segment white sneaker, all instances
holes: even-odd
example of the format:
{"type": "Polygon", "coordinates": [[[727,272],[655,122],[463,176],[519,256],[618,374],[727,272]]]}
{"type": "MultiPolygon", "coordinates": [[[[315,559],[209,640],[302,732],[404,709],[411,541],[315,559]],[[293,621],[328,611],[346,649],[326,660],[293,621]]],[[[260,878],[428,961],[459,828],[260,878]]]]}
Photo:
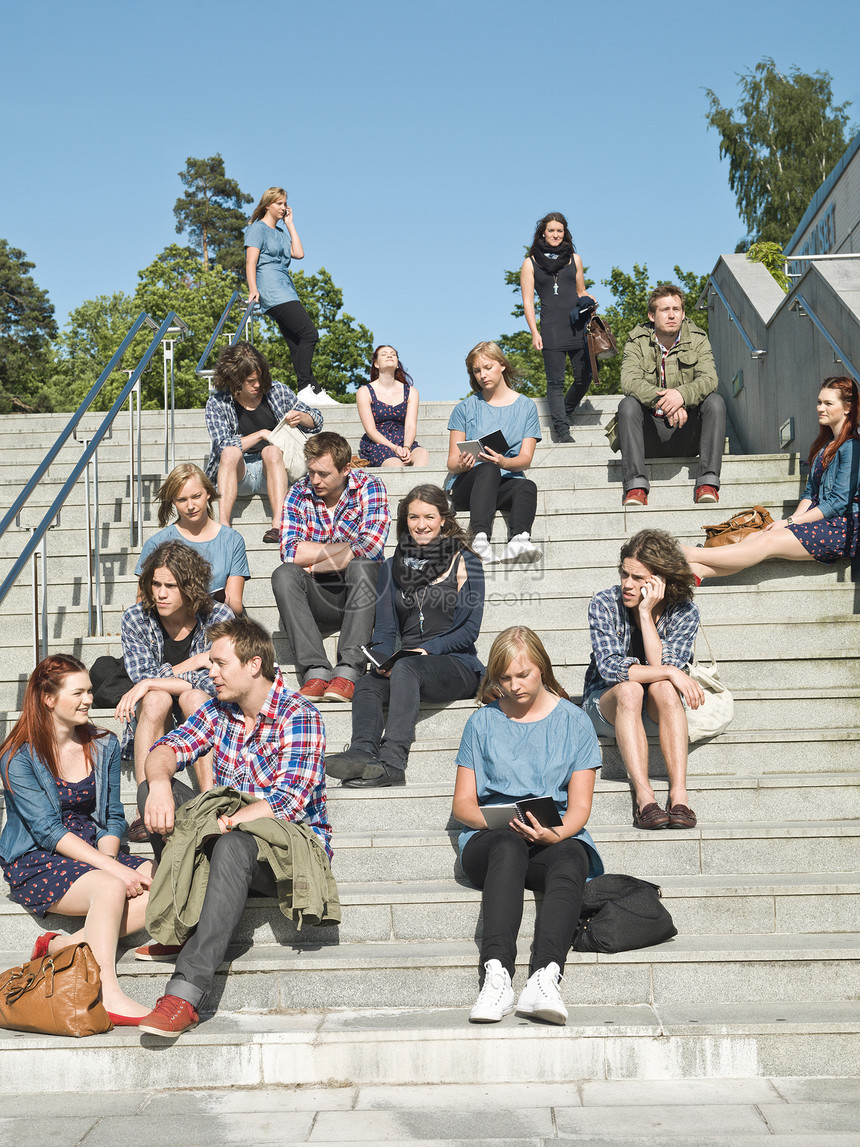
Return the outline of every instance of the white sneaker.
{"type": "Polygon", "coordinates": [[[324,405],[340,404],[338,400],[327,394],[324,390],[315,391],[309,384],[297,392],[297,398],[309,407],[314,408],[324,405]]]}
{"type": "Polygon", "coordinates": [[[484,564],[489,564],[497,562],[499,560],[491,547],[486,533],[477,533],[472,542],[472,549],[481,559],[484,564]]]}
{"type": "Polygon", "coordinates": [[[508,543],[499,560],[503,562],[519,560],[526,561],[537,561],[542,555],[542,550],[531,539],[529,533],[520,533],[512,538],[508,543]]]}
{"type": "Polygon", "coordinates": [[[490,959],[485,964],[485,976],[484,983],[477,1000],[470,1013],[469,1020],[473,1023],[489,1023],[498,1022],[506,1015],[514,1010],[514,993],[508,972],[497,959],[490,959]]]}
{"type": "Polygon", "coordinates": [[[568,1013],[560,994],[559,987],[562,978],[559,967],[556,963],[552,962],[545,967],[539,969],[530,977],[519,998],[516,1009],[517,1014],[530,1016],[561,1025],[566,1024],[568,1013]]]}

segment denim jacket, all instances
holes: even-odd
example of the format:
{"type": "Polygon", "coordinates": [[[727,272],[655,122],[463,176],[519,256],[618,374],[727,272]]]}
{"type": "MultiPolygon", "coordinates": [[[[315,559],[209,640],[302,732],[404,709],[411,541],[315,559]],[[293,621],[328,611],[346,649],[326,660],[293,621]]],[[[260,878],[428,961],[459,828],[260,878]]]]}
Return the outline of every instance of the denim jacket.
{"type": "Polygon", "coordinates": [[[828,467],[819,477],[815,472],[815,464],[823,450],[814,459],[803,497],[812,501],[821,511],[825,519],[841,516],[858,515],[858,471],[860,467],[855,461],[855,454],[860,452],[860,439],[848,439],[839,448],[828,467]]]}
{"type": "MultiPolygon", "coordinates": [[[[29,744],[24,744],[8,764],[8,786],[6,782],[8,753],[0,762],[0,768],[5,788],[6,823],[0,836],[0,854],[5,862],[11,863],[26,853],[38,849],[55,851],[57,843],[68,830],[63,825],[58,788],[55,779],[42,761],[32,753],[29,744]]],[[[120,794],[120,757],[119,742],[114,734],[110,733],[92,741],[96,796],[92,818],[97,826],[97,841],[107,834],[122,838],[127,826],[120,794]]]]}

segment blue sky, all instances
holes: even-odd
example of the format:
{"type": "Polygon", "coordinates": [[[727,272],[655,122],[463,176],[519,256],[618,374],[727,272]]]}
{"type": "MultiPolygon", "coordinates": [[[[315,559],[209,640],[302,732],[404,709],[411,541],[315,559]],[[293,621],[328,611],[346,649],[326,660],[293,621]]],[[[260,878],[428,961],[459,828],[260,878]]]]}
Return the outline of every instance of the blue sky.
{"type": "Polygon", "coordinates": [[[222,153],[228,174],[256,198],[268,185],[286,185],[306,252],[304,270],[326,267],[343,290],[346,309],[372,329],[377,341],[394,343],[425,398],[456,398],[465,391],[464,355],[475,342],[517,329],[502,272],[519,264],[537,218],[552,210],[564,211],[601,301],[612,301],[601,281],[614,267],[646,262],[653,279],[669,277],[675,264],[702,274],[743,235],[714,132],[705,129],[706,87],[734,106],[738,74],[769,53],[780,68],[831,71],[836,102],[853,100],[852,121],[860,121],[857,0],[806,3],[766,0],[658,8],[619,0],[598,6],[553,2],[532,8],[505,0],[311,0],[243,6],[218,0],[151,0],[146,6],[107,0],[48,0],[35,6],[2,0],[3,180],[0,189],[0,234],[36,263],[35,278],[49,293],[61,324],[80,301],[117,290],[133,291],[137,272],[176,237],[172,210],[186,157],[222,153]]]}

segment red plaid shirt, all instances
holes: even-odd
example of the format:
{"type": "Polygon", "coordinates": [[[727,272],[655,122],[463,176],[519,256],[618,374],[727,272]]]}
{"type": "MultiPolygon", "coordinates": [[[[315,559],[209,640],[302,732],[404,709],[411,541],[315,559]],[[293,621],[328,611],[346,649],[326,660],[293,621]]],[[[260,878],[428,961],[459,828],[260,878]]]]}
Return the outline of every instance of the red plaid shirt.
{"type": "Polygon", "coordinates": [[[348,542],[355,556],[381,561],[390,525],[390,514],[386,488],[380,480],[361,470],[350,469],[346,489],[334,509],[328,509],[321,498],[314,493],[307,476],[294,483],[284,503],[280,531],[281,561],[294,562],[297,545],[304,540],[324,544],[348,542]]]}
{"type": "Polygon", "coordinates": [[[331,828],[327,821],[324,765],[325,731],[318,709],[286,686],[280,673],[276,669],[275,681],[246,741],[244,716],[237,704],[210,700],[188,718],[184,724],[156,742],[172,749],[176,755],[178,770],[183,769],[214,747],[213,766],[215,784],[229,787],[267,801],[278,819],[307,823],[321,840],[330,858],[331,828]]]}

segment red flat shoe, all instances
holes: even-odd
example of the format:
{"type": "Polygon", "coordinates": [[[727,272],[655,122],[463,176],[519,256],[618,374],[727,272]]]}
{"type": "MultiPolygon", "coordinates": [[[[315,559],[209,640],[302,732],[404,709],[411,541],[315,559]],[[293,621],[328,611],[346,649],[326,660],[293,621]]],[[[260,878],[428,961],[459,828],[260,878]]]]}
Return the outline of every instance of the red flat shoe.
{"type": "Polygon", "coordinates": [[[144,1017],[131,1017],[125,1016],[108,1011],[108,1015],[114,1027],[137,1027],[144,1017]]]}
{"type": "Polygon", "coordinates": [[[54,932],[47,932],[38,937],[34,946],[30,960],[42,959],[48,954],[48,950],[51,940],[61,934],[54,932]]]}

